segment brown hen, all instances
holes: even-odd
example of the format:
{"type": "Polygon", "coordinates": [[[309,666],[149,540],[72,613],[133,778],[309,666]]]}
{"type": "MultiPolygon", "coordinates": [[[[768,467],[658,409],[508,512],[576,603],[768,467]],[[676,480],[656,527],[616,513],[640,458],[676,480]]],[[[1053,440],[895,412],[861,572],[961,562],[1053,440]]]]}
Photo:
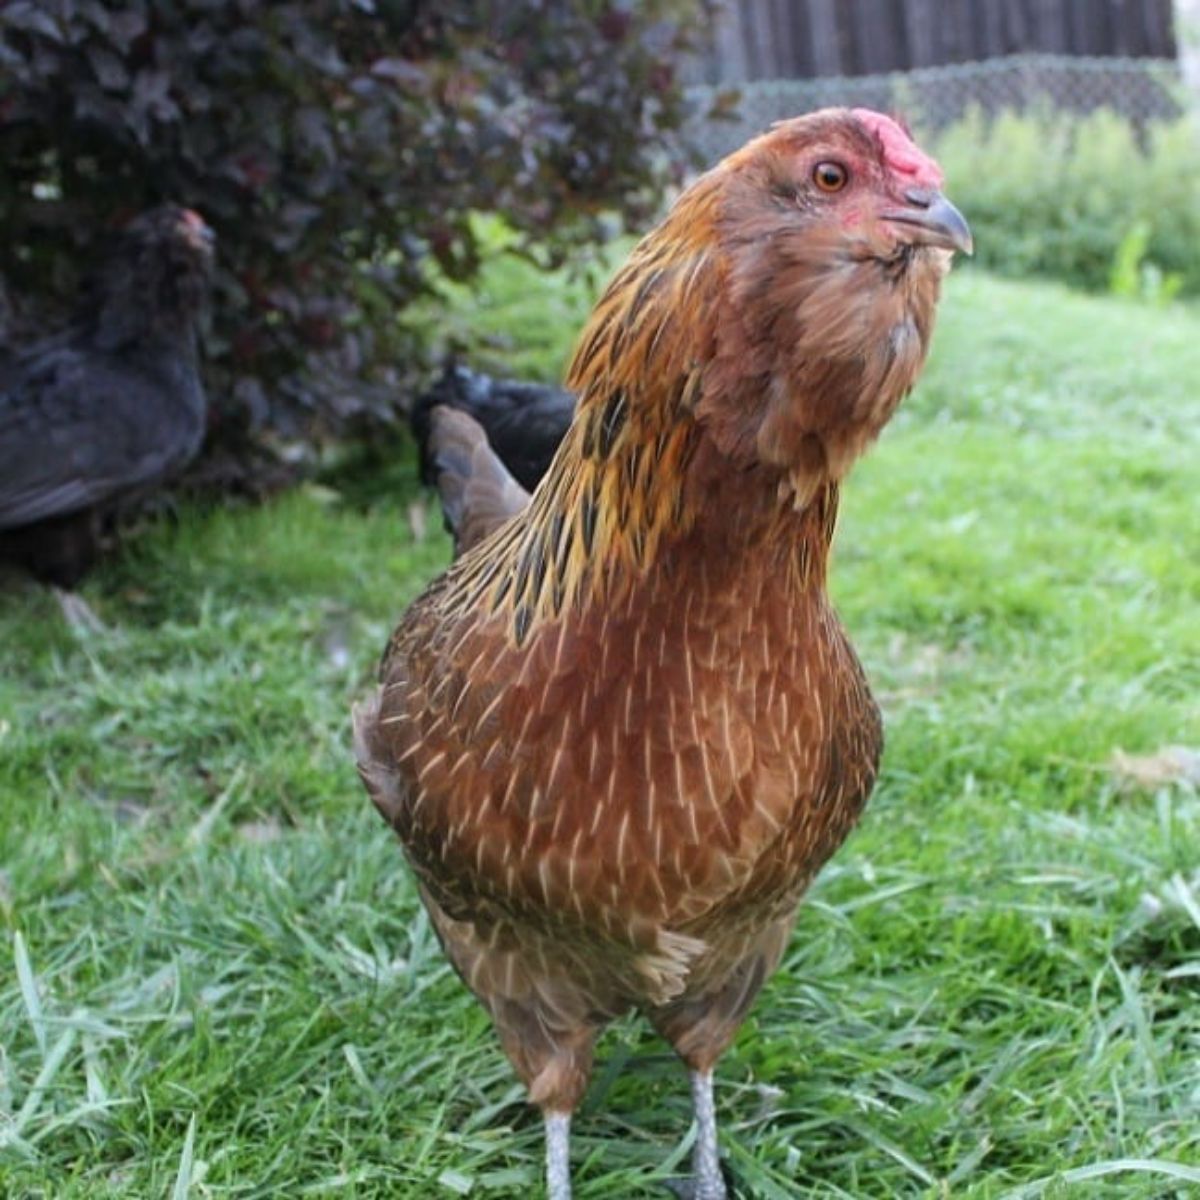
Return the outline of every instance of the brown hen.
{"type": "Polygon", "coordinates": [[[356,715],[359,767],[375,805],[398,833],[447,956],[490,1014],[509,1057],[545,1117],[551,1200],[568,1198],[567,1126],[588,1082],[596,1034],[626,1010],[641,1009],[691,1069],[698,1128],[692,1196],[722,1200],[711,1073],[782,954],[804,889],[855,824],[877,775],[881,722],[859,664],[825,593],[826,567],[842,479],[912,386],[926,355],[940,283],[955,249],[971,249],[966,222],[940,192],[941,172],[891,119],[863,110],[827,110],[780,124],[695,181],[615,276],[582,333],[566,383],[580,397],[576,419],[531,502],[514,515],[513,490],[460,422],[455,433],[472,477],[455,495],[476,507],[464,554],[409,608],[385,652],[380,693],[356,715]]]}

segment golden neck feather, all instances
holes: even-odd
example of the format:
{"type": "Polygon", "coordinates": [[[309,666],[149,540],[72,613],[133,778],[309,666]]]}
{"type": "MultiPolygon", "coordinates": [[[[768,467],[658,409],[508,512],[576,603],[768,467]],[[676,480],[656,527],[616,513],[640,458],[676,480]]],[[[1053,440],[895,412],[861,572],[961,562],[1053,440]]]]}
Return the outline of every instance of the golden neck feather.
{"type": "Polygon", "coordinates": [[[518,645],[537,627],[587,599],[609,603],[656,563],[666,548],[683,545],[693,527],[704,542],[691,547],[692,555],[765,553],[795,581],[823,580],[839,481],[911,385],[924,355],[940,271],[913,299],[911,286],[886,278],[878,264],[842,254],[834,230],[796,230],[787,214],[751,241],[724,240],[720,179],[715,173],[698,181],[658,229],[641,242],[601,297],[579,341],[566,381],[579,398],[576,419],[528,508],[457,566],[455,573],[472,607],[507,616],[518,645]],[[779,268],[790,262],[799,282],[779,268]]]}

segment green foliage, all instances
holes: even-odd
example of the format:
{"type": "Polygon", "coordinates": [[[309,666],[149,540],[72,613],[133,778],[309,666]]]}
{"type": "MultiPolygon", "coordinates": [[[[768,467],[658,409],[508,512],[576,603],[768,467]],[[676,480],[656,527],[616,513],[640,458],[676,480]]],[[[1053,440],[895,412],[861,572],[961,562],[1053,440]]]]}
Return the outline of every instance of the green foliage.
{"type": "Polygon", "coordinates": [[[1139,221],[1129,230],[1118,246],[1110,273],[1109,290],[1113,295],[1125,298],[1137,298],[1142,292],[1143,267],[1149,243],[1150,229],[1146,223],[1139,221]]]}
{"type": "Polygon", "coordinates": [[[1153,303],[1165,303],[1175,298],[1182,290],[1183,278],[1178,272],[1165,274],[1155,263],[1147,261],[1151,231],[1146,221],[1139,221],[1130,229],[1118,247],[1110,275],[1109,290],[1113,295],[1131,299],[1141,298],[1153,303]]]}
{"type": "Polygon", "coordinates": [[[636,242],[629,236],[614,239],[586,259],[586,268],[541,272],[518,251],[513,232],[498,219],[476,219],[474,225],[484,269],[469,284],[439,279],[437,299],[414,310],[433,339],[449,346],[465,348],[471,361],[496,375],[538,379],[547,382],[559,382],[563,378],[574,339],[588,318],[599,284],[614,271],[636,242]]]}
{"type": "Polygon", "coordinates": [[[1150,125],[1141,144],[1131,124],[1111,112],[1100,111],[1082,119],[1045,113],[1035,115],[1003,114],[990,121],[978,112],[932,139],[956,204],[966,213],[975,235],[978,264],[1011,276],[1050,276],[1087,289],[1105,289],[1112,283],[1125,294],[1167,299],[1178,292],[1200,294],[1200,130],[1192,119],[1150,125]]]}
{"type": "MultiPolygon", "coordinates": [[[[1122,791],[1110,770],[1115,750],[1145,755],[1168,743],[1200,747],[1200,539],[1193,482],[1200,443],[1200,320],[1196,313],[957,273],[949,280],[929,372],[848,485],[831,573],[835,597],[884,708],[888,738],[881,784],[857,832],[815,883],[782,966],[717,1075],[723,1148],[748,1197],[861,1200],[1185,1200],[1200,1177],[1196,1048],[1200,1041],[1200,799],[1185,785],[1122,791]]],[[[348,705],[366,690],[394,618],[449,555],[436,516],[411,513],[420,496],[409,456],[369,479],[353,469],[255,508],[193,509],[143,535],[88,583],[85,595],[112,629],[81,644],[68,634],[50,597],[36,589],[0,591],[0,1195],[65,1200],[167,1196],[187,1176],[194,1195],[541,1198],[541,1135],[480,1011],[442,958],[396,844],[367,802],[350,761],[348,705]]],[[[579,1200],[651,1200],[687,1163],[688,1092],[681,1068],[640,1022],[606,1036],[572,1148],[579,1200]]],[[[576,333],[553,309],[573,289],[506,258],[484,273],[490,323],[520,351],[559,361],[576,333]]]]}
{"type": "Polygon", "coordinates": [[[672,66],[702,8],[670,0],[632,6],[577,0],[554,4],[424,3],[324,0],[279,5],[256,0],[181,0],[177,3],[14,0],[0,5],[0,277],[25,305],[72,303],[81,275],[114,221],[167,198],[198,208],[220,235],[218,292],[207,366],[211,395],[228,423],[257,422],[287,436],[342,426],[350,417],[388,415],[420,358],[421,342],[396,316],[429,289],[430,259],[444,276],[466,281],[480,263],[471,213],[494,212],[551,262],[605,234],[602,212],[642,226],[683,158],[679,132],[686,108],[672,66]]]}

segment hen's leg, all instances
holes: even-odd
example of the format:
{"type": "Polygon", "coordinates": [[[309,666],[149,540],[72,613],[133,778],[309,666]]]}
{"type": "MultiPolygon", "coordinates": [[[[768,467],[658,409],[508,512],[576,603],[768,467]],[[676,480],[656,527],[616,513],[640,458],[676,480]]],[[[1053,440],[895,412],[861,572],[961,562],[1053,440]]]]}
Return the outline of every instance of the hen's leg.
{"type": "Polygon", "coordinates": [[[569,1161],[569,1133],[571,1114],[547,1111],[544,1116],[546,1151],[546,1175],[548,1200],[571,1200],[571,1191],[569,1161]]]}
{"type": "Polygon", "coordinates": [[[692,1179],[687,1181],[673,1181],[668,1185],[680,1200],[729,1200],[730,1194],[726,1186],[721,1168],[718,1147],[712,1071],[691,1071],[694,1115],[697,1131],[692,1157],[692,1179]]]}
{"type": "Polygon", "coordinates": [[[790,931],[791,915],[762,929],[754,939],[746,942],[743,957],[733,962],[729,971],[709,981],[698,979],[693,990],[666,1005],[648,1012],[651,1022],[688,1066],[691,1078],[696,1134],[693,1156],[694,1180],[680,1186],[670,1185],[683,1200],[727,1200],[730,1194],[720,1166],[713,1094],[713,1067],[723,1052],[728,1048],[761,986],[778,963],[790,931]]]}
{"type": "Polygon", "coordinates": [[[621,1010],[607,1012],[597,999],[593,961],[583,952],[571,958],[555,940],[529,927],[497,923],[485,926],[451,918],[425,889],[420,892],[446,953],[462,978],[487,1009],[504,1050],[527,1089],[529,1102],[541,1110],[544,1122],[548,1200],[570,1200],[569,1133],[571,1116],[585,1093],[592,1068],[594,1042],[603,1025],[621,1010]]]}
{"type": "Polygon", "coordinates": [[[77,636],[98,635],[107,632],[107,628],[94,611],[78,593],[54,587],[53,590],[63,615],[70,628],[77,636]]]}
{"type": "Polygon", "coordinates": [[[529,1101],[542,1109],[546,1152],[547,1200],[570,1200],[569,1135],[571,1116],[586,1088],[592,1064],[592,1049],[596,1030],[585,1026],[568,1031],[550,1029],[546,1010],[529,1009],[513,1004],[500,1004],[492,1012],[504,1048],[528,1089],[529,1101]]]}

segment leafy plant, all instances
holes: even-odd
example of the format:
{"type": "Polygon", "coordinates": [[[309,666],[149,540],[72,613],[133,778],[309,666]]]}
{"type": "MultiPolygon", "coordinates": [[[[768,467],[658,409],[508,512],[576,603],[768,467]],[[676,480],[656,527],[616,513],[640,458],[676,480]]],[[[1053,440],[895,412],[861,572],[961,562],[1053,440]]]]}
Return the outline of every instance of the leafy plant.
{"type": "Polygon", "coordinates": [[[388,418],[422,358],[422,340],[400,319],[407,305],[430,289],[431,267],[456,281],[470,279],[480,263],[472,212],[500,213],[526,249],[553,263],[603,234],[602,212],[639,224],[680,169],[685,108],[673,64],[700,9],[672,0],[630,6],[587,0],[512,5],[476,0],[437,4],[420,0],[177,0],[169,4],[140,0],[11,0],[0,6],[0,276],[27,313],[67,306],[110,227],[140,209],[168,198],[197,207],[218,231],[221,270],[208,356],[209,388],[226,441],[254,427],[273,438],[312,440],[363,417],[388,418]]]}
{"type": "Polygon", "coordinates": [[[936,137],[936,152],[945,170],[954,199],[967,215],[975,234],[978,263],[1012,276],[1046,275],[1097,291],[1114,286],[1125,293],[1167,299],[1178,293],[1200,295],[1200,137],[1192,120],[1153,124],[1140,136],[1127,121],[1103,109],[1081,120],[1060,113],[1005,114],[990,120],[978,111],[936,137]]]}
{"type": "Polygon", "coordinates": [[[1147,258],[1151,231],[1146,221],[1138,221],[1126,234],[1118,245],[1110,275],[1109,289],[1112,294],[1128,298],[1141,299],[1154,303],[1166,303],[1175,298],[1182,289],[1183,279],[1178,273],[1164,273],[1158,265],[1147,258]]]}

